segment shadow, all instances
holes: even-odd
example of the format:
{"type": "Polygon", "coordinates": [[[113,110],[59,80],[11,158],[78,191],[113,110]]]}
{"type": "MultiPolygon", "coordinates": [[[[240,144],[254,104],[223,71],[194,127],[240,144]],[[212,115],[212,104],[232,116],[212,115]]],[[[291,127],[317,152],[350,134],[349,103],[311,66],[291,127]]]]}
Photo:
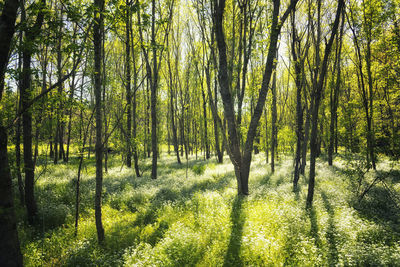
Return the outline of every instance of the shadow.
{"type": "Polygon", "coordinates": [[[321,191],[321,195],[325,208],[327,211],[329,215],[328,222],[328,228],[326,232],[326,238],[328,242],[329,250],[328,261],[330,266],[336,266],[338,262],[338,251],[336,243],[336,238],[337,232],[334,221],[334,210],[330,204],[327,196],[325,192],[321,191]]]}
{"type": "Polygon", "coordinates": [[[301,188],[302,190],[300,183],[299,185],[298,183],[296,188],[293,188],[293,193],[295,194],[295,198],[294,198],[296,202],[299,202],[300,200],[300,196],[301,188]]]}
{"type": "Polygon", "coordinates": [[[176,203],[179,205],[184,205],[184,202],[192,197],[197,192],[209,190],[214,191],[218,191],[226,188],[228,185],[231,179],[234,179],[233,172],[228,172],[222,175],[213,176],[214,180],[209,179],[199,182],[195,183],[189,187],[184,187],[180,190],[174,190],[167,186],[162,187],[155,195],[151,200],[150,205],[146,210],[146,212],[139,214],[135,224],[136,225],[144,226],[155,222],[157,218],[157,213],[160,208],[166,202],[176,203]]]}
{"type": "Polygon", "coordinates": [[[390,181],[392,183],[400,183],[400,170],[390,170],[388,171],[378,171],[380,176],[382,177],[386,177],[385,179],[386,181],[390,181]]]}
{"type": "Polygon", "coordinates": [[[262,179],[260,180],[259,184],[262,186],[267,186],[267,187],[271,186],[271,178],[272,174],[271,173],[267,173],[269,174],[264,175],[262,179]]]}
{"type": "Polygon", "coordinates": [[[370,189],[363,199],[360,202],[356,200],[353,201],[352,205],[358,212],[360,216],[370,221],[372,221],[385,227],[389,227],[394,232],[400,233],[400,209],[398,205],[394,199],[390,195],[386,188],[380,185],[376,185],[370,189]]]}
{"type": "Polygon", "coordinates": [[[241,239],[242,239],[243,230],[245,219],[244,215],[242,212],[242,207],[244,200],[245,196],[236,196],[233,202],[233,204],[230,217],[232,222],[231,233],[227,250],[224,260],[223,266],[243,266],[245,265],[240,257],[240,252],[242,243],[241,239]]]}
{"type": "Polygon", "coordinates": [[[281,174],[278,179],[276,181],[276,185],[277,187],[284,183],[284,178],[281,174]]]}
{"type": "Polygon", "coordinates": [[[319,250],[322,246],[321,245],[321,241],[319,235],[318,219],[317,216],[316,211],[314,207],[310,208],[312,209],[307,210],[308,215],[310,219],[311,226],[310,230],[310,234],[314,239],[315,244],[319,250]]]}

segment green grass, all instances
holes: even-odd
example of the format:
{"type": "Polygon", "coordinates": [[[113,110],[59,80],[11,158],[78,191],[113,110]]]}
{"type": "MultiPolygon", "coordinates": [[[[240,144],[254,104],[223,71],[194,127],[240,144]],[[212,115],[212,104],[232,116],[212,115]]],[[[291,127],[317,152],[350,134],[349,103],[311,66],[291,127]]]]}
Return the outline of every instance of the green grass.
{"type": "MultiPolygon", "coordinates": [[[[387,197],[383,185],[378,184],[360,204],[355,201],[352,178],[346,158],[336,157],[335,166],[330,167],[324,162],[318,162],[316,188],[313,210],[305,211],[305,200],[307,191],[306,178],[301,176],[299,192],[293,193],[292,188],[292,158],[282,159],[278,162],[277,171],[272,175],[262,155],[254,156],[250,178],[250,196],[242,198],[236,196],[236,182],[231,164],[227,157],[224,164],[216,164],[214,160],[204,161],[191,159],[188,164],[177,165],[174,156],[163,155],[159,163],[159,178],[155,180],[150,179],[150,160],[142,160],[143,177],[136,178],[133,170],[120,166],[120,156],[110,158],[110,168],[104,179],[103,220],[106,236],[104,245],[97,244],[93,205],[95,184],[93,160],[89,160],[83,173],[81,188],[81,213],[78,236],[74,237],[74,194],[77,163],[50,165],[37,181],[36,186],[40,223],[34,228],[20,222],[19,231],[26,266],[255,266],[330,266],[400,265],[400,225],[398,205],[387,197]]],[[[395,173],[387,182],[396,193],[400,192],[399,178],[395,173]]],[[[24,211],[18,206],[17,213],[20,221],[24,220],[24,211]]],[[[388,171],[387,162],[381,162],[379,168],[383,171],[388,171]]],[[[40,165],[36,173],[41,173],[40,165]]]]}

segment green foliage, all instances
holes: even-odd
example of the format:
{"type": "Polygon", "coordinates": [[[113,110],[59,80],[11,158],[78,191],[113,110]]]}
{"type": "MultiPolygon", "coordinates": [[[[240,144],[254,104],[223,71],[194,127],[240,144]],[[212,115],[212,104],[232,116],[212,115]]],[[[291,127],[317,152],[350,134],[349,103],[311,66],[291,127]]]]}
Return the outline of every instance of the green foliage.
{"type": "Polygon", "coordinates": [[[204,172],[206,168],[204,164],[201,164],[197,165],[197,164],[192,167],[193,172],[197,175],[202,175],[204,172]]]}
{"type": "MultiPolygon", "coordinates": [[[[263,156],[255,156],[251,172],[250,183],[251,195],[242,199],[236,196],[236,183],[231,165],[226,158],[225,164],[203,163],[190,158],[192,169],[201,168],[203,172],[185,178],[186,167],[173,163],[176,157],[163,155],[160,160],[160,177],[156,180],[150,180],[150,170],[145,171],[143,178],[134,178],[133,170],[116,166],[110,169],[104,180],[103,216],[106,238],[103,247],[97,244],[93,205],[94,171],[94,162],[90,162],[81,182],[81,214],[77,238],[73,233],[74,189],[75,165],[59,165],[55,168],[51,167],[38,181],[39,208],[45,227],[33,228],[20,224],[19,231],[26,266],[50,265],[69,266],[272,266],[287,265],[291,266],[362,265],[398,265],[400,261],[400,231],[398,211],[379,189],[370,192],[362,203],[355,208],[352,185],[358,178],[357,166],[345,165],[350,160],[358,162],[355,157],[338,157],[337,165],[330,169],[326,163],[318,162],[316,171],[318,176],[314,206],[311,211],[305,211],[306,183],[304,177],[300,179],[299,192],[293,194],[291,182],[292,159],[282,160],[273,176],[266,170],[263,156]]],[[[396,172],[392,170],[387,182],[397,183],[396,172]]],[[[119,157],[110,157],[111,165],[119,161],[119,157]]]]}

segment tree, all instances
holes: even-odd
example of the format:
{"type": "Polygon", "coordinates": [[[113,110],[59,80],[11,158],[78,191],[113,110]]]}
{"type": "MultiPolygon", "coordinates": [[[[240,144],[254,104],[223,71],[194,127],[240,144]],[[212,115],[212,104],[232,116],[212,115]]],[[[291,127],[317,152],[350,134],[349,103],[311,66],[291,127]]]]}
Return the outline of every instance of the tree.
{"type": "MultiPolygon", "coordinates": [[[[3,125],[3,118],[0,116],[0,209],[2,213],[0,217],[0,265],[7,266],[22,266],[23,264],[19,243],[14,206],[13,192],[11,175],[9,166],[7,146],[8,141],[7,130],[3,125]]],[[[0,101],[2,100],[4,87],[4,81],[5,73],[9,58],[11,43],[15,30],[15,23],[17,15],[17,11],[19,6],[19,1],[10,0],[6,0],[1,11],[0,22],[0,34],[1,38],[0,43],[0,101]]]]}
{"type": "Polygon", "coordinates": [[[130,19],[131,17],[130,13],[131,5],[131,1],[125,0],[126,10],[126,16],[125,20],[126,28],[126,36],[125,45],[126,49],[125,62],[126,86],[126,93],[127,109],[126,113],[127,121],[127,127],[126,138],[127,144],[126,148],[127,150],[126,161],[127,167],[131,167],[132,150],[131,149],[132,142],[131,137],[132,129],[132,125],[131,121],[132,117],[131,102],[132,104],[131,89],[131,58],[130,54],[131,50],[130,46],[131,40],[130,34],[131,32],[131,23],[130,19]]]}
{"type": "Polygon", "coordinates": [[[271,114],[272,118],[271,123],[271,172],[274,173],[275,169],[275,163],[277,143],[277,99],[276,70],[273,75],[273,78],[271,87],[272,99],[271,114]]]}
{"type": "Polygon", "coordinates": [[[104,230],[102,222],[102,211],[101,207],[102,199],[103,165],[103,151],[102,126],[103,128],[102,119],[102,99],[101,95],[102,91],[102,69],[102,48],[102,41],[104,37],[103,13],[104,9],[104,0],[94,0],[94,9],[95,7],[94,16],[93,36],[94,48],[94,86],[95,102],[96,138],[96,177],[95,200],[95,218],[98,242],[101,243],[104,241],[104,230]]]}
{"type": "Polygon", "coordinates": [[[40,0],[39,9],[35,22],[32,26],[25,29],[25,35],[22,54],[23,56],[23,63],[21,87],[21,106],[24,111],[22,115],[23,135],[24,162],[25,180],[25,201],[28,217],[29,224],[34,224],[37,213],[37,206],[34,194],[34,164],[32,156],[32,110],[30,109],[32,92],[31,83],[31,62],[35,41],[39,34],[44,20],[44,16],[45,0],[40,0]]]}
{"type": "MultiPolygon", "coordinates": [[[[303,92],[302,90],[305,82],[305,78],[303,74],[304,70],[304,63],[308,52],[309,44],[308,46],[309,36],[307,36],[307,39],[303,49],[301,47],[301,38],[298,33],[296,27],[296,21],[295,12],[293,10],[291,20],[292,35],[291,50],[291,54],[294,64],[294,76],[296,88],[296,138],[297,136],[296,149],[294,163],[294,168],[293,189],[297,191],[297,186],[299,178],[301,171],[301,166],[302,148],[307,140],[304,140],[303,123],[303,113],[302,96],[303,92]]],[[[302,156],[305,158],[305,155],[302,156]]]]}
{"type": "Polygon", "coordinates": [[[338,105],[339,95],[341,84],[341,65],[342,45],[343,41],[344,25],[345,21],[344,18],[345,12],[342,12],[342,16],[340,32],[337,36],[336,43],[336,53],[335,58],[336,66],[336,82],[335,86],[331,86],[330,97],[330,116],[329,137],[328,160],[328,164],[332,166],[333,162],[333,155],[335,144],[335,137],[338,137],[335,134],[335,127],[337,124],[337,111],[338,105]]]}
{"type": "Polygon", "coordinates": [[[252,156],[253,144],[257,129],[258,123],[262,113],[264,106],[271,76],[276,64],[276,55],[278,39],[283,24],[291,11],[296,6],[297,0],[292,0],[283,14],[278,21],[280,5],[280,0],[273,1],[273,8],[272,21],[267,59],[265,66],[262,83],[257,102],[253,115],[251,119],[247,134],[246,141],[243,152],[241,149],[234,109],[234,104],[232,100],[232,95],[230,91],[228,72],[226,46],[225,36],[223,26],[223,21],[225,5],[225,0],[218,1],[214,0],[214,12],[213,16],[219,59],[218,79],[220,92],[223,103],[225,117],[228,125],[228,139],[227,150],[232,163],[233,163],[238,186],[238,194],[243,195],[248,195],[248,181],[252,156]]]}
{"type": "Polygon", "coordinates": [[[339,26],[340,18],[341,13],[344,7],[344,0],[338,0],[338,4],[336,13],[329,40],[325,47],[323,61],[320,63],[319,57],[319,48],[321,40],[321,0],[319,0],[317,7],[317,35],[315,44],[317,48],[315,52],[316,56],[315,70],[311,98],[312,104],[311,113],[311,117],[310,156],[310,167],[308,191],[307,198],[306,207],[311,208],[313,200],[315,181],[315,166],[318,149],[317,137],[318,133],[318,124],[319,108],[324,87],[324,82],[328,66],[328,61],[334,40],[336,34],[339,26]]]}
{"type": "Polygon", "coordinates": [[[163,18],[161,7],[158,8],[160,23],[157,22],[162,28],[163,37],[161,35],[161,42],[157,44],[156,33],[159,32],[159,28],[156,29],[156,2],[152,0],[151,9],[151,21],[150,25],[151,29],[150,36],[150,46],[152,54],[152,61],[149,56],[149,51],[145,47],[145,41],[143,31],[144,25],[141,25],[141,16],[140,9],[137,13],[138,17],[140,42],[145,62],[148,81],[150,84],[151,97],[150,95],[151,119],[151,138],[152,160],[152,171],[151,175],[152,179],[157,179],[157,161],[158,157],[157,134],[157,98],[159,83],[159,74],[163,52],[164,50],[163,46],[171,28],[174,5],[174,1],[170,1],[164,9],[166,10],[165,18],[163,18]]]}

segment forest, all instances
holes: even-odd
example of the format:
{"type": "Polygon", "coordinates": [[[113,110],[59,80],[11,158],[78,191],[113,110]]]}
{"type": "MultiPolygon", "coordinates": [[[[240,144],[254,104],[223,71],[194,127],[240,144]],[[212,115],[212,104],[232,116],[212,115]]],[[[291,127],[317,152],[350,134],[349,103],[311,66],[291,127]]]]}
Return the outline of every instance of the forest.
{"type": "Polygon", "coordinates": [[[400,266],[400,0],[36,0],[0,0],[0,266],[400,266]]]}

